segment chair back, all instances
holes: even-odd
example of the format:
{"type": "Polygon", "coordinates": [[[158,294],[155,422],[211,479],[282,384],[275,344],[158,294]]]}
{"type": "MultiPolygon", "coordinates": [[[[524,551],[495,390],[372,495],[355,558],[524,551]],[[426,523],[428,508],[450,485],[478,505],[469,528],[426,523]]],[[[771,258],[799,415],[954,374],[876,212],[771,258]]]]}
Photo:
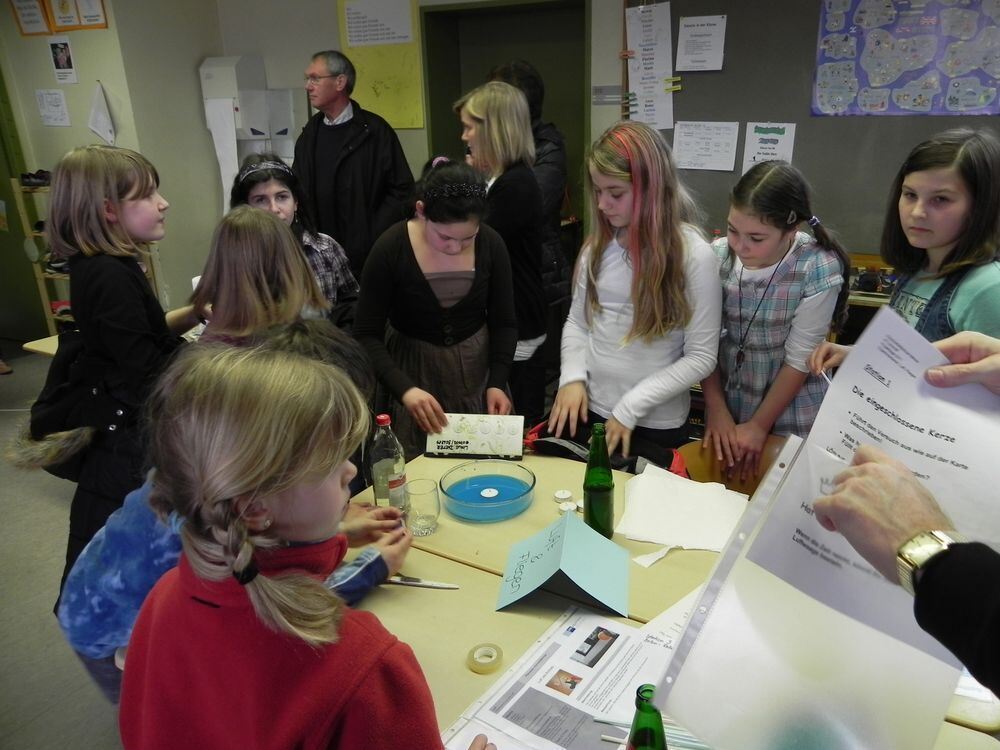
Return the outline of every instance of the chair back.
{"type": "Polygon", "coordinates": [[[723,464],[717,460],[714,449],[703,448],[700,440],[687,443],[678,449],[684,458],[689,475],[694,481],[722,483],[729,489],[752,496],[786,441],[786,436],[768,435],[761,457],[761,470],[759,476],[751,476],[742,481],[737,473],[730,477],[726,477],[723,464]]]}

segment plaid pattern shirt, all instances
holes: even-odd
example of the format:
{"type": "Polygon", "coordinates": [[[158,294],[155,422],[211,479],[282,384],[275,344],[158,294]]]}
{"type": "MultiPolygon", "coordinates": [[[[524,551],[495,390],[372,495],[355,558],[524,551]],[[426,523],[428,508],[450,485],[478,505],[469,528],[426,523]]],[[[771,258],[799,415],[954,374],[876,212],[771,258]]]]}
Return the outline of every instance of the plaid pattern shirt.
{"type": "Polygon", "coordinates": [[[304,231],[302,238],[303,251],[319,285],[322,295],[333,305],[357,298],[360,286],[352,273],[345,251],[337,242],[327,235],[319,233],[314,234],[304,231]]]}
{"type": "MultiPolygon", "coordinates": [[[[742,299],[742,332],[740,328],[740,262],[729,255],[727,240],[723,238],[713,243],[713,249],[721,260],[719,273],[723,288],[723,329],[720,341],[719,366],[730,414],[738,424],[749,421],[759,406],[785,361],[785,342],[792,327],[796,309],[802,299],[839,286],[843,281],[841,263],[836,255],[818,246],[809,234],[798,232],[791,251],[778,268],[762,302],[759,295],[765,294],[766,281],[744,280],[742,299]],[[741,337],[745,332],[744,360],[737,371],[736,359],[741,337]],[[759,302],[760,306],[756,316],[747,327],[759,302]]],[[[771,433],[806,435],[811,428],[826,390],[826,383],[822,378],[810,374],[797,395],[775,422],[771,433]]]]}

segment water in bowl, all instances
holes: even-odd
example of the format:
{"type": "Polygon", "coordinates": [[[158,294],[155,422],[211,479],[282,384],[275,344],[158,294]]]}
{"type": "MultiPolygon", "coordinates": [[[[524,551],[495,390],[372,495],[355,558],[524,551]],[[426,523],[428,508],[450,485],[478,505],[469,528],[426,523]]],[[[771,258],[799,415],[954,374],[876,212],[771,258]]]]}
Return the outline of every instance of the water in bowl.
{"type": "Polygon", "coordinates": [[[531,485],[523,480],[498,474],[483,474],[460,479],[446,488],[446,493],[458,503],[451,503],[449,509],[456,515],[473,520],[484,521],[504,519],[521,512],[530,502],[531,485]]]}

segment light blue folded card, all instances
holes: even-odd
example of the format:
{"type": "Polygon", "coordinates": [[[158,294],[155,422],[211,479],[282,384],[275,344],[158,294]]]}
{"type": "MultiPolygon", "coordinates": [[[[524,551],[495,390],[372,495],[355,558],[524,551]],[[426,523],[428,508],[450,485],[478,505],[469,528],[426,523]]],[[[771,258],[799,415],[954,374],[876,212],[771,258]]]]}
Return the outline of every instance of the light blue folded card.
{"type": "Polygon", "coordinates": [[[512,546],[505,569],[496,610],[501,609],[539,588],[600,608],[605,608],[623,616],[628,615],[629,572],[627,551],[587,526],[575,513],[567,513],[540,532],[512,546]]]}

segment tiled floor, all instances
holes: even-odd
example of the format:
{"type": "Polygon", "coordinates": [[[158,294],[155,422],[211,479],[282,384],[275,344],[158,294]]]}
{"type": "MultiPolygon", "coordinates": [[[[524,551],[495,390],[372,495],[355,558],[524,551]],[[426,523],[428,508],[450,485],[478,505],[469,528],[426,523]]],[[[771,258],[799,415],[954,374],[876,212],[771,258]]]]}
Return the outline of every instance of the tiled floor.
{"type": "MultiPolygon", "coordinates": [[[[22,472],[0,461],[0,747],[9,750],[88,749],[119,748],[116,709],[105,700],[62,637],[52,611],[64,559],[69,505],[74,485],[41,472],[22,472]]],[[[50,360],[21,352],[17,342],[2,341],[4,358],[16,372],[0,377],[0,445],[7,446],[41,386],[50,360]]]]}

